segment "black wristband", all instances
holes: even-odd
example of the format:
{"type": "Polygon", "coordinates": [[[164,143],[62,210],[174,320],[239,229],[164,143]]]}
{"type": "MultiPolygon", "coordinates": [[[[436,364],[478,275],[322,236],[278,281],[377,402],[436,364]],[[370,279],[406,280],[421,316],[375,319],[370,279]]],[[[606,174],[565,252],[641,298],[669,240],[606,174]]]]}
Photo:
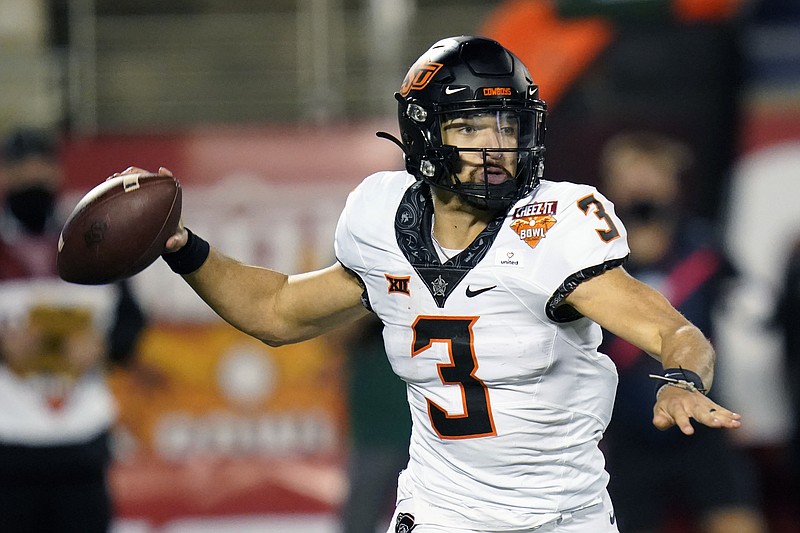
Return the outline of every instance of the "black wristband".
{"type": "Polygon", "coordinates": [[[175,273],[183,275],[192,273],[199,269],[207,259],[210,252],[210,246],[208,242],[193,233],[187,227],[188,238],[187,243],[179,250],[175,252],[165,253],[161,256],[168,265],[175,273]]]}
{"type": "Polygon", "coordinates": [[[667,368],[659,375],[652,374],[649,376],[658,380],[655,388],[656,399],[660,391],[664,386],[671,385],[691,391],[697,391],[705,394],[707,391],[700,376],[692,371],[681,368],[667,368]]]}

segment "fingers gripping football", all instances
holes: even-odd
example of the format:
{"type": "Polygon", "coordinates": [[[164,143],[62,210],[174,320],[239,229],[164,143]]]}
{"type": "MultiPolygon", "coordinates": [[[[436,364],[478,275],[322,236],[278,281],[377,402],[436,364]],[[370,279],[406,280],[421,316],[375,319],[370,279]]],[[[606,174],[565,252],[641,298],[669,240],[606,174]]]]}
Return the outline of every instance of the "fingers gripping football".
{"type": "Polygon", "coordinates": [[[685,435],[692,435],[694,430],[691,419],[710,427],[716,428],[735,429],[741,426],[741,416],[719,405],[698,391],[693,392],[676,387],[665,387],[659,395],[655,405],[653,423],[658,429],[665,430],[676,425],[685,435]]]}
{"type": "MultiPolygon", "coordinates": [[[[164,168],[156,174],[132,167],[114,175],[88,192],[77,204],[65,223],[60,236],[57,253],[58,274],[66,281],[82,284],[106,284],[130,277],[147,268],[165,251],[165,245],[170,238],[182,232],[180,223],[181,209],[181,184],[164,168]]],[[[173,246],[180,247],[179,239],[173,246]]]]}
{"type": "MultiPolygon", "coordinates": [[[[177,229],[174,234],[170,235],[164,244],[164,252],[171,253],[179,250],[187,243],[188,235],[183,224],[183,219],[179,218],[177,229]]],[[[113,174],[109,179],[119,176],[131,174],[148,174],[151,172],[138,167],[129,167],[121,172],[113,174]]],[[[174,177],[173,172],[165,167],[159,167],[157,174],[158,176],[174,177]]]]}

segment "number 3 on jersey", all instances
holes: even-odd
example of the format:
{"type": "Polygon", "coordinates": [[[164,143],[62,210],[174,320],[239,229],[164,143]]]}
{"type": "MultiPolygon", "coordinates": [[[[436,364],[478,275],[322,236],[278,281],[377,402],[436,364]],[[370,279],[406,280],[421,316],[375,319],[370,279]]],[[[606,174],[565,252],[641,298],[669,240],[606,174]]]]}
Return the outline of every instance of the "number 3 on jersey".
{"type": "Polygon", "coordinates": [[[595,207],[594,213],[597,218],[605,222],[607,229],[597,229],[596,231],[601,240],[607,243],[615,239],[620,236],[618,229],[611,218],[606,211],[602,203],[595,198],[592,193],[576,202],[578,206],[586,216],[591,205],[595,207]]]}
{"type": "Polygon", "coordinates": [[[429,399],[427,401],[429,415],[433,428],[441,438],[450,439],[472,438],[496,435],[487,387],[481,380],[474,376],[478,366],[474,350],[472,326],[479,317],[459,317],[419,316],[412,326],[414,334],[412,353],[413,357],[430,348],[433,342],[447,343],[450,362],[437,364],[438,373],[443,384],[461,386],[462,414],[452,415],[429,399]]]}

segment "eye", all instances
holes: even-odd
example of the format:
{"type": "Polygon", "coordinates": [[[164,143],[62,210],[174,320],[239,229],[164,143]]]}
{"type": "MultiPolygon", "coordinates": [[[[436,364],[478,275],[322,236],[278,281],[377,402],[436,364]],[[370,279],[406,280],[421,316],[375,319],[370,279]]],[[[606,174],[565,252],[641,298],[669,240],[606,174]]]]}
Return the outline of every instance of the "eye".
{"type": "Polygon", "coordinates": [[[478,130],[474,125],[466,121],[454,121],[450,123],[445,125],[443,129],[448,132],[451,132],[456,134],[465,136],[470,135],[474,135],[478,130]]]}

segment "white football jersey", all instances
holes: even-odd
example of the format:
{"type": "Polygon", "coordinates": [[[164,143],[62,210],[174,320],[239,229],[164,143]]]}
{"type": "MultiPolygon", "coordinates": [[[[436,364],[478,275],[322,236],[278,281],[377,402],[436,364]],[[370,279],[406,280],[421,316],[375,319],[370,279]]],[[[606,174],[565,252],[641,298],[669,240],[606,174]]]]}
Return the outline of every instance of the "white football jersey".
{"type": "Polygon", "coordinates": [[[442,524],[496,531],[528,528],[549,520],[554,513],[600,502],[608,479],[598,444],[611,416],[617,381],[616,369],[608,357],[598,352],[602,329],[567,306],[557,306],[582,281],[622,264],[629,253],[625,231],[614,213],[612,204],[592,187],[563,182],[543,181],[534,192],[517,202],[507,215],[494,219],[469,247],[442,265],[431,240],[431,202],[427,187],[405,172],[380,172],[369,177],[351,193],[337,227],[335,245],[338,260],[363,280],[367,303],[383,322],[385,346],[394,372],[407,383],[407,395],[413,421],[408,468],[401,474],[400,490],[414,495],[442,524]]]}
{"type": "Polygon", "coordinates": [[[33,324],[46,340],[42,351],[33,358],[25,369],[18,372],[12,371],[6,364],[0,364],[0,443],[34,446],[49,446],[70,444],[87,440],[110,428],[116,417],[116,406],[112,395],[99,369],[80,375],[73,375],[59,348],[68,330],[74,327],[87,327],[107,335],[112,326],[117,296],[116,290],[112,285],[82,286],[67,283],[57,278],[38,278],[0,281],[0,333],[10,332],[24,324],[33,324]]]}

